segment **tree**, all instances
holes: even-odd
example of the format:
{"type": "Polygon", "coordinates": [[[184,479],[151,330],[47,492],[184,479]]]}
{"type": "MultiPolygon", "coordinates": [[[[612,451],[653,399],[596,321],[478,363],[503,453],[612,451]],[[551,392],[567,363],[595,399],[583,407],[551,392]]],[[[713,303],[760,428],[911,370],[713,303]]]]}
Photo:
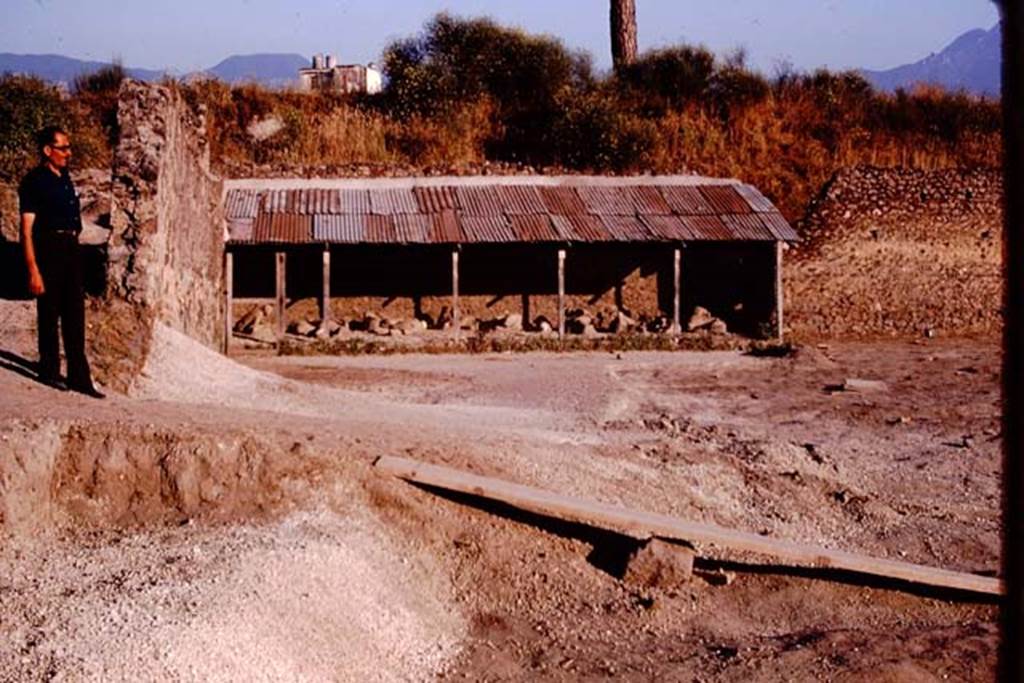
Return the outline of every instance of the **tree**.
{"type": "Polygon", "coordinates": [[[616,70],[633,63],[636,59],[638,49],[635,0],[611,0],[610,9],[611,44],[612,50],[613,64],[616,70]]]}

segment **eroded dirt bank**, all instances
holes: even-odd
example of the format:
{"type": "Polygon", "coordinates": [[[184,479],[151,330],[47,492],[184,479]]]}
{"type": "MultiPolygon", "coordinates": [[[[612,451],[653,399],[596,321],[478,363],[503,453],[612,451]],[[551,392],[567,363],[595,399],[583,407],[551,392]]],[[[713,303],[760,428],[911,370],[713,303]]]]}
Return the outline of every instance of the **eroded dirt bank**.
{"type": "MultiPolygon", "coordinates": [[[[131,397],[114,396],[101,406],[44,388],[13,372],[0,372],[4,436],[53,451],[52,461],[22,457],[22,471],[50,466],[49,489],[22,487],[31,496],[47,496],[54,533],[8,535],[0,550],[4,640],[16,645],[0,655],[0,679],[128,678],[139,673],[178,680],[311,678],[344,680],[432,678],[475,680],[794,680],[991,680],[997,638],[995,606],[891,585],[847,583],[732,564],[704,566],[730,572],[730,583],[701,579],[673,590],[635,588],[620,578],[624,539],[580,528],[482,510],[374,474],[370,464],[378,454],[404,455],[600,500],[786,538],[966,571],[990,571],[998,565],[998,350],[992,342],[862,343],[803,348],[790,358],[756,358],[731,352],[320,358],[251,356],[246,369],[183,345],[187,340],[158,332],[148,372],[131,397]],[[882,381],[885,387],[871,394],[837,390],[850,376],[882,381]]],[[[722,561],[763,562],[704,547],[701,555],[722,561]]],[[[4,477],[5,499],[17,478],[4,477]]]]}

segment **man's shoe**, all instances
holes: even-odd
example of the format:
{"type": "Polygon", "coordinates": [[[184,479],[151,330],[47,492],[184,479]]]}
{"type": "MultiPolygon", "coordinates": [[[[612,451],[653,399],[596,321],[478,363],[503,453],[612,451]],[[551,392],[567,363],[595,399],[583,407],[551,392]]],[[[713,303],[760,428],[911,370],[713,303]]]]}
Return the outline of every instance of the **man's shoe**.
{"type": "Polygon", "coordinates": [[[39,382],[51,388],[61,391],[68,391],[69,389],[65,382],[58,376],[41,375],[37,378],[39,382]]]}
{"type": "Polygon", "coordinates": [[[94,386],[79,387],[72,387],[73,390],[83,395],[96,399],[104,399],[106,395],[98,391],[94,386]]]}

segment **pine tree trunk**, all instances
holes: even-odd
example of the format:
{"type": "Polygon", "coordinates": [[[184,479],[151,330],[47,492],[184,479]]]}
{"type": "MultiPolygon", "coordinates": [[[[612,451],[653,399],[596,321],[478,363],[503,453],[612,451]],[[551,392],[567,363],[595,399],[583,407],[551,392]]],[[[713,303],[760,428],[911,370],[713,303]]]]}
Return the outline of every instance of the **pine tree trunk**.
{"type": "Polygon", "coordinates": [[[611,0],[610,11],[611,40],[613,63],[616,70],[624,66],[631,64],[636,60],[638,47],[637,38],[636,11],[635,0],[611,0]]]}

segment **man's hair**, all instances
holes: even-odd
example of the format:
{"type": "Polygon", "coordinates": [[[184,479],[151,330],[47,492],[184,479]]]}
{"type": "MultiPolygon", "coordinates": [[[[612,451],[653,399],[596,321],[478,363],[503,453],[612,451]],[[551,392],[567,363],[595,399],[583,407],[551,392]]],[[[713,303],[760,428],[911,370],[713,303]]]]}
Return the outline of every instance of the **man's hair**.
{"type": "Polygon", "coordinates": [[[58,133],[67,136],[66,130],[59,126],[51,125],[43,128],[36,133],[36,142],[39,153],[42,154],[45,146],[53,144],[58,133]]]}

